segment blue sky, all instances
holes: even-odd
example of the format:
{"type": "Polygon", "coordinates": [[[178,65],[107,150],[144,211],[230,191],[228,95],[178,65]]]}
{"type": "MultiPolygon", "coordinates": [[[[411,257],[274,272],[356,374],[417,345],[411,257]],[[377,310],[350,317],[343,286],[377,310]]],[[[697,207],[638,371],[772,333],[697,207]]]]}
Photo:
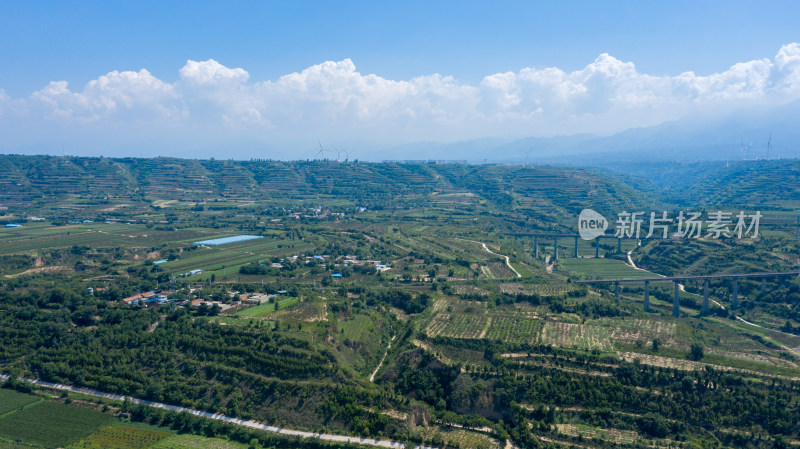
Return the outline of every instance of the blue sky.
{"type": "MultiPolygon", "coordinates": [[[[77,151],[97,152],[90,142],[107,142],[109,137],[157,147],[163,142],[190,147],[208,139],[197,137],[197,129],[213,128],[221,143],[227,136],[245,145],[257,142],[267,146],[307,145],[319,139],[368,147],[379,140],[399,144],[419,140],[455,141],[483,137],[516,137],[552,133],[608,133],[674,119],[699,110],[718,111],[750,102],[773,103],[795,98],[794,42],[800,42],[800,3],[794,2],[521,2],[414,1],[394,2],[130,2],[18,2],[0,2],[0,129],[11,135],[1,152],[27,148],[38,151],[66,142],[77,151]],[[739,70],[732,72],[734,64],[762,61],[739,70]],[[51,81],[68,83],[45,90],[51,81]],[[53,134],[48,140],[40,136],[45,129],[53,134]],[[203,63],[190,68],[186,61],[203,63]],[[141,138],[144,130],[153,140],[141,138]],[[680,77],[690,71],[695,78],[680,77]]],[[[126,144],[115,142],[122,152],[126,144]]]]}

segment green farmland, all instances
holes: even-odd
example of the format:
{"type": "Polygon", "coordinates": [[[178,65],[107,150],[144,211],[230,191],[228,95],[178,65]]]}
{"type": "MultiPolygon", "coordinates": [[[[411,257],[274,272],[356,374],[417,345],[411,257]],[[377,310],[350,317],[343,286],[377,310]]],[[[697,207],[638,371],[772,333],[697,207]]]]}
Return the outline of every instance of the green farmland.
{"type": "Polygon", "coordinates": [[[111,416],[91,410],[76,408],[49,401],[40,401],[29,406],[5,414],[0,417],[0,437],[10,441],[19,441],[28,442],[44,448],[52,448],[68,446],[97,431],[103,426],[111,423],[116,420],[111,416]]]}
{"type": "Polygon", "coordinates": [[[562,258],[558,262],[558,271],[567,273],[578,277],[587,279],[591,278],[595,279],[616,278],[640,278],[655,277],[659,276],[647,271],[634,269],[620,260],[587,258],[580,259],[562,258]]]}

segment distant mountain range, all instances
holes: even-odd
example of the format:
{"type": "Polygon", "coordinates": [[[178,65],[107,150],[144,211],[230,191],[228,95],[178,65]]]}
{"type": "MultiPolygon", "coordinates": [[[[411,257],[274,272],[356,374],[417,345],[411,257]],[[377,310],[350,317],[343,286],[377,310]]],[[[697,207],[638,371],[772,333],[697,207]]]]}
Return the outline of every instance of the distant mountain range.
{"type": "Polygon", "coordinates": [[[424,142],[393,147],[385,151],[385,159],[416,160],[464,160],[474,162],[499,162],[604,166],[621,162],[745,160],[800,157],[800,100],[772,109],[754,109],[732,113],[727,116],[711,119],[700,113],[651,127],[630,129],[610,136],[576,135],[545,138],[533,137],[515,140],[495,138],[487,138],[455,143],[440,143],[424,142]]]}

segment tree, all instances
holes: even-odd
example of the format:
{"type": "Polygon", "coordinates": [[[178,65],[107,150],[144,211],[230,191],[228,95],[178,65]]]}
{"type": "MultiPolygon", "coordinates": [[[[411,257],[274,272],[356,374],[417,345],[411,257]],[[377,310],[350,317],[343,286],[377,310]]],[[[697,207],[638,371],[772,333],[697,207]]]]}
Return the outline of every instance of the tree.
{"type": "Polygon", "coordinates": [[[201,302],[198,307],[197,310],[197,314],[200,316],[206,316],[208,315],[210,310],[208,306],[205,302],[201,302]]]}
{"type": "Polygon", "coordinates": [[[658,352],[661,343],[660,340],[657,338],[652,340],[652,349],[654,352],[658,352]]]}
{"type": "Polygon", "coordinates": [[[219,305],[219,304],[214,303],[210,309],[208,315],[211,316],[216,316],[220,313],[221,309],[221,308],[219,305]]]}
{"type": "Polygon", "coordinates": [[[691,360],[696,361],[701,360],[704,356],[704,352],[703,347],[697,344],[692,344],[690,350],[688,357],[691,360]]]}

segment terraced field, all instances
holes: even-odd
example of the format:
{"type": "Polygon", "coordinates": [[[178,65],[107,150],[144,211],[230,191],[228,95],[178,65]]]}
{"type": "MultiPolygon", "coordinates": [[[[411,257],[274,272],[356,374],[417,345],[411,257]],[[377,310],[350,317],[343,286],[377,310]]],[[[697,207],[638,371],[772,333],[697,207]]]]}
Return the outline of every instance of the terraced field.
{"type": "Polygon", "coordinates": [[[442,313],[438,313],[431,321],[428,325],[425,331],[431,337],[441,336],[453,338],[474,339],[483,338],[490,323],[490,318],[482,314],[471,315],[442,313]]]}
{"type": "Polygon", "coordinates": [[[499,261],[495,262],[490,262],[487,267],[491,278],[494,279],[511,279],[516,278],[516,274],[506,265],[504,261],[499,261]]]}
{"type": "Polygon", "coordinates": [[[521,283],[499,283],[500,290],[504,293],[515,294],[537,295],[544,296],[553,296],[562,294],[579,289],[573,285],[562,283],[555,283],[544,282],[540,283],[525,284],[521,283]]]}
{"type": "Polygon", "coordinates": [[[583,259],[563,258],[558,261],[558,271],[570,274],[580,278],[588,279],[592,278],[596,279],[615,278],[641,278],[658,276],[646,271],[634,269],[620,260],[587,258],[583,259]]]}
{"type": "Polygon", "coordinates": [[[541,335],[541,343],[566,348],[571,348],[587,350],[597,349],[603,351],[613,351],[613,347],[610,336],[610,330],[602,326],[554,321],[547,321],[542,330],[541,335]]]}
{"type": "Polygon", "coordinates": [[[529,343],[533,344],[540,342],[541,332],[545,323],[543,319],[535,317],[507,314],[509,315],[491,314],[491,322],[485,336],[486,339],[512,343],[529,343]]]}

